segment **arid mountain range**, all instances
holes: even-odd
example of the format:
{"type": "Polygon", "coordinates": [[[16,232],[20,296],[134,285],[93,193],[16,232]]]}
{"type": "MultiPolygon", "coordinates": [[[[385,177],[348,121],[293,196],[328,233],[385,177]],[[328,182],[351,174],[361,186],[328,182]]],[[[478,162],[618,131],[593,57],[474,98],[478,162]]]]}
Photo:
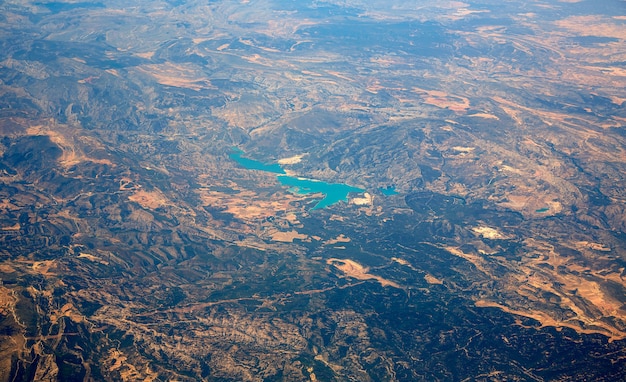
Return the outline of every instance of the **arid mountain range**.
{"type": "Polygon", "coordinates": [[[0,381],[410,381],[623,380],[626,376],[626,2],[618,0],[316,1],[45,1],[9,0],[0,4],[0,381]]]}

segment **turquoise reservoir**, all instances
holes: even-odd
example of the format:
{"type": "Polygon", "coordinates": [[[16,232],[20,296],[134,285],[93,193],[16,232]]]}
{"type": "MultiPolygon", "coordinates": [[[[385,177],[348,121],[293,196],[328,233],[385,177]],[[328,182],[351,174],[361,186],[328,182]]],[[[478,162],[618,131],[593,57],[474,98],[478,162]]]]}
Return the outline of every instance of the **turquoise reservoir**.
{"type": "Polygon", "coordinates": [[[293,177],[284,175],[279,175],[277,180],[282,184],[290,187],[289,191],[299,194],[309,194],[320,193],[324,194],[324,198],[317,203],[311,210],[324,208],[332,205],[340,201],[347,201],[349,193],[352,192],[360,193],[366,191],[363,189],[339,183],[329,183],[322,181],[310,179],[293,177]]]}
{"type": "Polygon", "coordinates": [[[312,210],[325,208],[341,201],[347,201],[349,193],[353,192],[358,193],[364,192],[364,189],[359,188],[340,183],[329,183],[319,180],[288,176],[280,165],[276,163],[269,164],[243,157],[245,153],[238,149],[234,149],[234,152],[230,154],[230,158],[246,169],[263,171],[277,174],[277,179],[282,185],[289,186],[289,191],[298,194],[303,195],[321,193],[325,197],[315,205],[312,210]]]}
{"type": "Polygon", "coordinates": [[[275,163],[268,164],[251,159],[243,157],[244,152],[237,148],[233,148],[233,152],[229,156],[240,165],[246,169],[257,170],[279,174],[286,174],[285,172],[279,164],[275,163]]]}
{"type": "Polygon", "coordinates": [[[394,186],[386,186],[388,187],[383,187],[379,188],[379,189],[383,195],[387,196],[391,196],[399,194],[396,190],[394,186]]]}

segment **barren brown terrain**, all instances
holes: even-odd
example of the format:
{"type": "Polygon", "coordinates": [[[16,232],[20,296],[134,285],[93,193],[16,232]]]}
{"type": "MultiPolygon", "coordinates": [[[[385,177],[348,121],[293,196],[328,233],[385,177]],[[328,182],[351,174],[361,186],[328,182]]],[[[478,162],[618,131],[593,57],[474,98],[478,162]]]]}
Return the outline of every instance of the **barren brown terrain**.
{"type": "Polygon", "coordinates": [[[229,1],[131,1],[122,2],[10,1],[0,4],[0,361],[0,381],[60,380],[103,381],[240,381],[623,380],[626,376],[626,215],[626,18],[619,0],[463,1],[229,1]],[[336,202],[318,209],[316,205],[340,186],[353,187],[336,202]],[[324,192],[280,182],[291,178],[321,182],[324,192]]]}

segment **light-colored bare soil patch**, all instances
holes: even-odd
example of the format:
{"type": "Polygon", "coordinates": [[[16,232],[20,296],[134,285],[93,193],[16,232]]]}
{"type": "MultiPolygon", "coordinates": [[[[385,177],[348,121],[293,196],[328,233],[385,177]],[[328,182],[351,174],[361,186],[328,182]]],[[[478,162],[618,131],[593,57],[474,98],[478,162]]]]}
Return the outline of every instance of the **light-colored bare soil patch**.
{"type": "Polygon", "coordinates": [[[157,82],[163,85],[190,89],[198,91],[202,89],[213,88],[209,79],[190,65],[177,64],[171,63],[166,63],[164,64],[154,64],[144,65],[136,68],[139,71],[149,75],[154,78],[157,82]]]}
{"type": "Polygon", "coordinates": [[[18,210],[21,208],[15,205],[16,204],[11,203],[11,201],[7,199],[2,199],[4,200],[0,201],[0,209],[11,210],[13,211],[18,210]]]}
{"type": "Polygon", "coordinates": [[[451,95],[443,91],[433,90],[427,90],[419,88],[413,88],[413,91],[421,97],[424,103],[446,109],[452,110],[456,112],[464,112],[468,110],[470,106],[470,103],[468,98],[460,96],[451,95]]]}
{"type": "Polygon", "coordinates": [[[411,265],[407,260],[395,257],[392,257],[391,260],[405,266],[411,266],[411,265]]]}
{"type": "Polygon", "coordinates": [[[16,302],[16,298],[14,296],[12,291],[6,287],[0,286],[0,314],[4,315],[4,316],[8,315],[14,306],[16,302]]]}
{"type": "Polygon", "coordinates": [[[107,265],[108,263],[109,262],[105,261],[99,257],[88,253],[82,252],[80,252],[78,256],[78,258],[83,258],[94,262],[101,263],[107,265]]]}
{"type": "Polygon", "coordinates": [[[523,186],[521,185],[510,193],[505,193],[505,199],[496,203],[503,207],[518,211],[527,216],[533,216],[538,214],[536,211],[548,206],[549,208],[543,215],[548,214],[553,215],[561,212],[563,208],[560,202],[552,200],[553,198],[558,197],[556,194],[537,194],[535,188],[528,186],[523,186]]]}
{"type": "Polygon", "coordinates": [[[375,280],[379,282],[382,286],[389,286],[397,288],[401,288],[400,285],[392,281],[383,278],[379,276],[373,275],[369,273],[369,268],[365,267],[358,263],[352,260],[348,259],[340,259],[332,258],[327,260],[327,264],[332,265],[341,271],[347,276],[360,280],[375,280]]]}
{"type": "Polygon", "coordinates": [[[139,204],[143,207],[147,209],[155,209],[163,206],[168,205],[168,201],[166,197],[158,190],[152,191],[139,190],[132,194],[128,199],[139,204]]]}
{"type": "Polygon", "coordinates": [[[465,153],[469,153],[475,150],[475,149],[476,148],[472,147],[455,146],[451,148],[455,151],[465,153]]]}
{"type": "Polygon", "coordinates": [[[430,284],[435,285],[442,285],[443,283],[443,281],[429,274],[425,274],[424,277],[425,281],[430,284]]]}
{"type": "Polygon", "coordinates": [[[468,261],[474,265],[478,269],[482,272],[486,274],[490,274],[488,267],[484,259],[479,255],[469,253],[465,253],[458,248],[454,247],[446,246],[442,248],[456,256],[460,257],[468,261]]]}
{"type": "Polygon", "coordinates": [[[120,375],[120,380],[125,382],[128,381],[138,381],[151,382],[158,379],[158,373],[151,370],[149,366],[144,367],[132,364],[124,354],[118,350],[115,349],[110,351],[103,360],[103,364],[110,365],[108,369],[109,372],[118,371],[120,375]]]}
{"type": "Polygon", "coordinates": [[[50,271],[52,270],[51,269],[56,267],[56,261],[54,260],[47,260],[43,261],[37,261],[33,262],[32,266],[32,270],[36,273],[46,276],[51,276],[55,275],[55,273],[50,271]]]}
{"type": "Polygon", "coordinates": [[[608,66],[598,67],[600,66],[582,66],[580,67],[591,71],[598,71],[600,72],[604,75],[622,77],[626,77],[626,70],[624,67],[608,66]]]}
{"type": "Polygon", "coordinates": [[[304,240],[308,239],[308,235],[298,233],[295,229],[291,231],[285,232],[279,231],[272,234],[271,237],[273,241],[287,242],[290,243],[294,241],[295,239],[304,240]]]}
{"type": "Polygon", "coordinates": [[[330,245],[340,243],[347,243],[351,241],[351,239],[347,237],[343,234],[340,234],[337,238],[328,240],[329,241],[324,242],[325,245],[330,245]]]}
{"type": "MultiPolygon", "coordinates": [[[[626,339],[625,325],[626,321],[626,313],[620,300],[622,296],[614,296],[615,291],[605,287],[609,283],[624,285],[623,268],[604,268],[596,270],[589,267],[590,262],[584,265],[578,263],[576,258],[566,256],[556,251],[554,245],[535,239],[525,239],[524,244],[525,249],[529,255],[519,262],[511,263],[501,258],[493,258],[491,262],[476,255],[464,253],[454,248],[447,248],[450,252],[466,259],[502,284],[499,297],[482,297],[476,306],[496,307],[510,313],[535,319],[543,326],[566,327],[573,329],[580,333],[597,333],[605,335],[612,340],[626,339]],[[507,273],[491,272],[493,266],[504,266],[512,270],[507,273]],[[547,302],[546,296],[551,296],[547,302]]],[[[587,259],[601,259],[610,248],[599,243],[583,241],[573,241],[559,244],[577,250],[587,259]]]]}
{"type": "Polygon", "coordinates": [[[390,259],[395,262],[404,266],[406,266],[415,271],[417,271],[417,269],[410,263],[406,260],[401,258],[393,257],[390,259]]]}
{"type": "MultiPolygon", "coordinates": [[[[251,221],[277,215],[281,213],[297,210],[292,204],[303,200],[302,196],[295,194],[288,193],[277,195],[262,196],[253,191],[247,190],[241,190],[236,194],[229,194],[216,191],[206,190],[199,191],[200,197],[204,205],[211,206],[245,221],[251,221]]],[[[299,223],[296,215],[292,212],[286,214],[286,220],[295,224],[299,223]]]]}
{"type": "Polygon", "coordinates": [[[484,226],[478,226],[480,227],[476,227],[472,228],[472,231],[476,233],[476,234],[489,239],[503,239],[504,237],[505,236],[496,229],[484,226]]]}
{"type": "Polygon", "coordinates": [[[27,135],[44,135],[49,137],[50,141],[57,145],[62,150],[62,154],[58,162],[64,167],[69,167],[85,161],[102,164],[113,165],[111,161],[107,159],[98,159],[89,157],[85,155],[81,147],[83,143],[93,143],[94,141],[86,137],[81,137],[77,135],[75,130],[71,128],[51,122],[50,125],[38,125],[29,127],[26,131],[27,135]],[[85,140],[89,142],[80,142],[85,140]]]}
{"type": "Polygon", "coordinates": [[[474,114],[468,115],[470,117],[474,117],[488,119],[492,119],[499,120],[499,117],[496,116],[492,114],[484,113],[478,113],[474,114]]]}
{"type": "Polygon", "coordinates": [[[599,15],[584,15],[582,16],[571,16],[555,22],[556,25],[569,31],[584,36],[593,36],[618,38],[624,40],[626,39],[626,29],[623,24],[617,23],[612,20],[599,15]]]}
{"type": "Polygon", "coordinates": [[[135,53],[135,55],[149,60],[150,58],[151,60],[155,53],[154,51],[150,51],[152,52],[147,52],[135,53]]]}
{"type": "Polygon", "coordinates": [[[465,18],[470,15],[484,13],[488,13],[491,11],[487,10],[474,10],[466,8],[459,8],[453,13],[446,16],[445,18],[452,20],[460,20],[465,18]]]}
{"type": "Polygon", "coordinates": [[[574,244],[580,248],[587,248],[598,251],[606,252],[610,252],[611,248],[608,246],[604,244],[591,242],[587,241],[579,241],[574,244]]]}
{"type": "Polygon", "coordinates": [[[566,327],[572,329],[581,334],[596,334],[599,332],[608,336],[611,341],[626,339],[626,334],[615,330],[615,329],[600,322],[595,322],[597,329],[587,329],[583,328],[577,323],[573,321],[564,321],[556,319],[544,312],[535,310],[528,310],[514,309],[499,303],[483,300],[479,300],[474,304],[478,307],[489,308],[496,308],[500,309],[504,312],[524,317],[531,318],[539,322],[541,328],[546,327],[554,327],[559,328],[566,327]]]}
{"type": "Polygon", "coordinates": [[[362,197],[356,197],[351,199],[350,202],[353,204],[361,206],[365,206],[372,205],[373,201],[373,195],[369,194],[370,193],[365,192],[362,197]]]}
{"type": "Polygon", "coordinates": [[[300,28],[319,24],[318,22],[311,20],[294,18],[285,13],[281,15],[282,17],[272,20],[267,20],[267,27],[260,26],[257,30],[260,33],[275,37],[290,38],[294,38],[296,33],[300,28]]]}
{"type": "Polygon", "coordinates": [[[0,272],[5,273],[12,273],[16,271],[16,269],[11,266],[7,264],[0,264],[0,272]]]}
{"type": "Polygon", "coordinates": [[[305,154],[300,154],[291,157],[279,159],[277,162],[282,165],[291,165],[296,164],[301,162],[305,154]]]}
{"type": "Polygon", "coordinates": [[[294,213],[287,213],[285,216],[285,220],[289,222],[289,223],[293,225],[297,225],[301,223],[300,222],[298,219],[297,215],[294,213]]]}
{"type": "Polygon", "coordinates": [[[51,312],[50,317],[50,322],[56,322],[62,317],[66,317],[77,323],[84,322],[85,319],[74,306],[72,303],[67,303],[55,311],[51,312]]]}
{"type": "Polygon", "coordinates": [[[18,223],[13,224],[15,225],[10,226],[6,226],[1,228],[2,231],[18,231],[21,229],[21,225],[18,223]]]}

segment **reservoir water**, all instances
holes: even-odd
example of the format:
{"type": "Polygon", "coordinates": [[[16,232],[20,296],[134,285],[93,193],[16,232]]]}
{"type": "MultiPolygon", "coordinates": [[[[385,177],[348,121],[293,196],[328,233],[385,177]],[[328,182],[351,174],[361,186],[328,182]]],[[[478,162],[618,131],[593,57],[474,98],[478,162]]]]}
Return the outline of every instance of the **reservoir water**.
{"type": "Polygon", "coordinates": [[[237,162],[241,166],[247,169],[264,171],[277,174],[277,179],[282,185],[289,186],[289,191],[301,195],[314,194],[319,193],[325,195],[312,209],[312,210],[325,208],[341,201],[347,201],[350,192],[360,193],[366,190],[341,183],[329,183],[319,180],[291,176],[287,175],[283,168],[278,163],[265,163],[244,157],[244,152],[238,149],[234,149],[233,153],[230,154],[230,158],[237,162]]]}
{"type": "Polygon", "coordinates": [[[278,163],[272,163],[268,164],[258,161],[247,158],[242,155],[246,154],[241,150],[237,148],[233,148],[233,152],[229,156],[240,165],[247,169],[257,170],[279,174],[287,174],[278,163]]]}
{"type": "Polygon", "coordinates": [[[387,196],[391,196],[399,194],[396,190],[395,187],[396,186],[386,186],[388,187],[383,187],[379,188],[379,190],[383,195],[387,196]]]}

